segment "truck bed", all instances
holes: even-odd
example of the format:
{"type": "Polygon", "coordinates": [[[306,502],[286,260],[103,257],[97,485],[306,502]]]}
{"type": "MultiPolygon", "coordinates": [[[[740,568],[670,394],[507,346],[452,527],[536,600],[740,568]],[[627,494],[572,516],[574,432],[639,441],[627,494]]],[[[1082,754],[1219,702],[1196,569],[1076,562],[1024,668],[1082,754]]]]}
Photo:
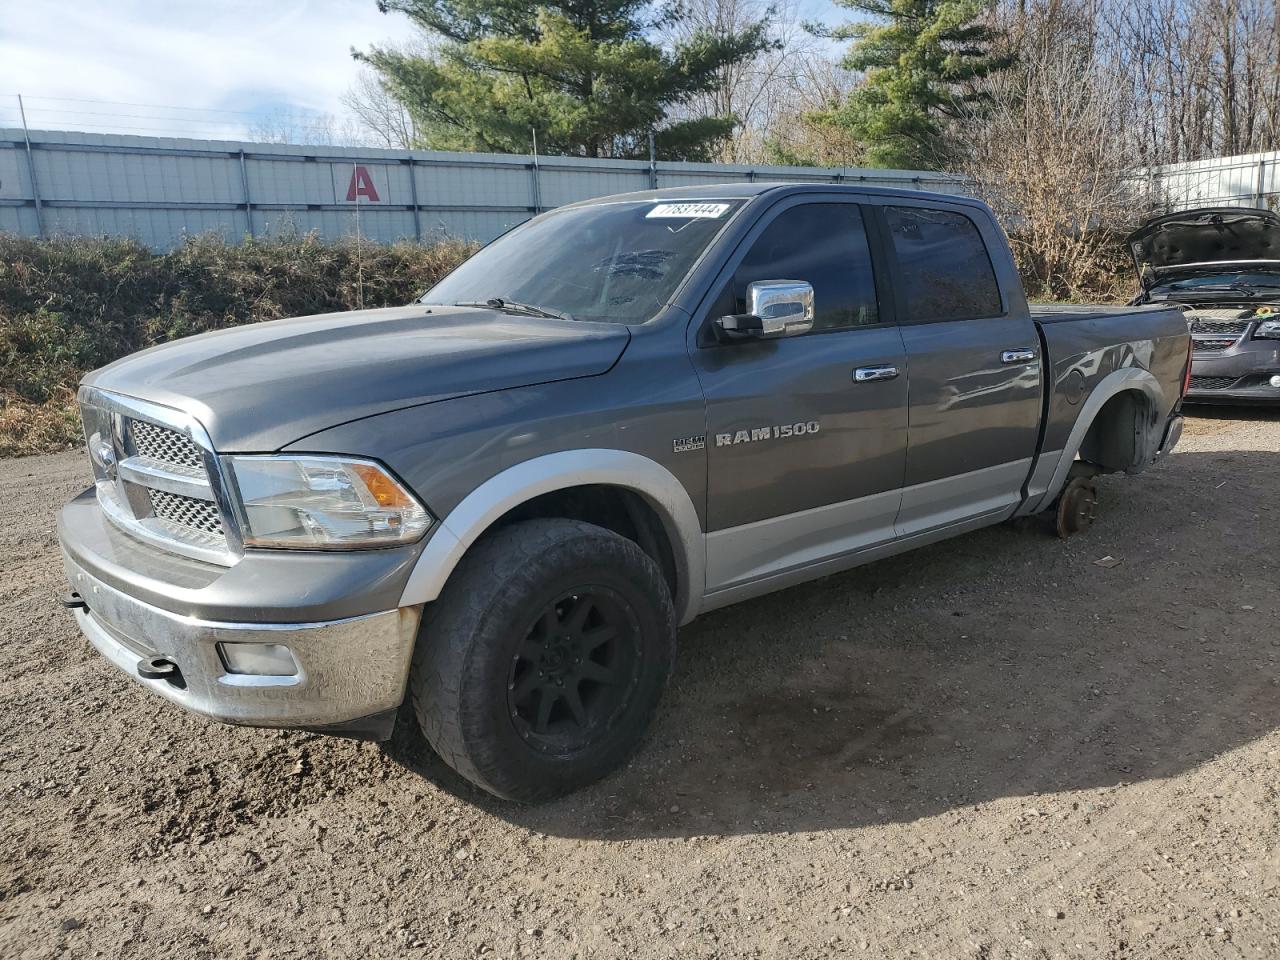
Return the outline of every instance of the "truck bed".
{"type": "MultiPolygon", "coordinates": [[[[1188,327],[1178,307],[1106,306],[1083,304],[1035,304],[1029,309],[1041,341],[1044,382],[1046,386],[1045,413],[1038,456],[1053,460],[1071,444],[1071,434],[1097,385],[1112,373],[1130,366],[1148,371],[1159,385],[1161,396],[1152,417],[1162,424],[1179,396],[1188,357],[1188,327]]],[[[1084,419],[1091,422],[1095,411],[1084,419]]]]}
{"type": "MultiPolygon", "coordinates": [[[[1031,303],[1030,308],[1031,317],[1039,324],[1046,324],[1097,319],[1111,319],[1126,315],[1135,315],[1152,312],[1152,307],[1148,306],[1055,303],[1051,304],[1031,303]]],[[[1166,305],[1156,309],[1167,309],[1166,305]]]]}

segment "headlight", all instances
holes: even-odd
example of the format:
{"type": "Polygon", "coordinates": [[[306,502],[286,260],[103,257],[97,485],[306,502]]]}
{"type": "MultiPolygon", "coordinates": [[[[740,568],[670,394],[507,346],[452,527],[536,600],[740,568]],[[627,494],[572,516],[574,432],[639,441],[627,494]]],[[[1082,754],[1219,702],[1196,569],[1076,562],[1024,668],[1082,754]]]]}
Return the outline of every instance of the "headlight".
{"type": "Polygon", "coordinates": [[[113,437],[113,418],[111,413],[104,408],[88,403],[82,402],[80,408],[84,433],[95,482],[109,482],[113,479],[116,459],[113,437]]]}
{"type": "Polygon", "coordinates": [[[1272,319],[1261,322],[1255,331],[1254,336],[1260,338],[1280,339],[1280,319],[1272,319]]]}
{"type": "Polygon", "coordinates": [[[223,458],[245,546],[305,549],[339,549],[393,545],[417,540],[431,525],[431,516],[405,488],[382,467],[371,461],[336,457],[283,455],[279,456],[231,456],[223,458]]]}

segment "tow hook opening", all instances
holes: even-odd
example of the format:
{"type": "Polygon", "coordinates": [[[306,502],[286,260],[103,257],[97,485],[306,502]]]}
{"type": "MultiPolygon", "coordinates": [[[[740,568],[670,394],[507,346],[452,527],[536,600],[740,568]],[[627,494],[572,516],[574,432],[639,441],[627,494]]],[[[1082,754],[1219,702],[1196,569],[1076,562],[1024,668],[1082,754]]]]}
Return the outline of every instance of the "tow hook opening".
{"type": "Polygon", "coordinates": [[[70,610],[81,609],[88,609],[88,605],[84,598],[77,592],[71,591],[60,596],[59,601],[60,605],[65,608],[70,610]]]}
{"type": "Polygon", "coordinates": [[[178,665],[169,659],[162,657],[152,657],[139,660],[136,670],[139,676],[144,679],[151,680],[163,680],[180,689],[186,689],[186,684],[178,665]]]}

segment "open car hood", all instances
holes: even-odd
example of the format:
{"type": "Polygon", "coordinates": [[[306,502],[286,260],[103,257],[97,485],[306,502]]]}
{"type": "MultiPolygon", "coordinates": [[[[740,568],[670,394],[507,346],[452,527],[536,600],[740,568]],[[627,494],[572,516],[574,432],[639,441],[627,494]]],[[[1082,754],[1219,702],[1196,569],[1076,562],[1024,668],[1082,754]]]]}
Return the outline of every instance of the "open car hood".
{"type": "Polygon", "coordinates": [[[1243,266],[1270,263],[1280,267],[1280,216],[1268,210],[1248,208],[1206,208],[1164,215],[1152,219],[1125,239],[1144,289],[1174,278],[1180,273],[1203,272],[1202,265],[1219,263],[1243,266]]]}

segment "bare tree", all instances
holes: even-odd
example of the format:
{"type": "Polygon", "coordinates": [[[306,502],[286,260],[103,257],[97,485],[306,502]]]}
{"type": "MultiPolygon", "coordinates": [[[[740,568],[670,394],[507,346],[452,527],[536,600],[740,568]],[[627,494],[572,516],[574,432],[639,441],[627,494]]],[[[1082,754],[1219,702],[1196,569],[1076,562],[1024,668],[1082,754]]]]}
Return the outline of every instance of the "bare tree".
{"type": "Polygon", "coordinates": [[[669,27],[667,39],[673,43],[687,40],[696,32],[727,36],[763,19],[769,27],[769,45],[754,58],[722,68],[716,89],[701,95],[681,108],[681,116],[690,118],[734,115],[739,121],[734,134],[724,145],[719,160],[732,163],[757,163],[773,161],[788,152],[780,144],[796,144],[817,133],[806,129],[803,114],[827,105],[848,89],[850,74],[836,66],[818,38],[804,28],[796,0],[684,0],[681,9],[685,15],[669,27]]]}
{"type": "Polygon", "coordinates": [[[789,89],[780,101],[770,124],[762,133],[765,160],[774,162],[832,167],[859,166],[864,160],[865,149],[843,126],[826,122],[823,118],[842,104],[862,77],[847,70],[821,50],[798,57],[791,73],[789,89]]]}
{"type": "Polygon", "coordinates": [[[370,141],[368,133],[350,118],[339,117],[329,113],[307,114],[277,110],[249,126],[247,133],[248,139],[259,142],[281,144],[318,145],[350,147],[364,147],[381,145],[370,141]]]}
{"type": "Polygon", "coordinates": [[[391,95],[374,71],[365,67],[355,82],[342,97],[343,104],[371,144],[390,149],[412,149],[420,144],[417,127],[412,115],[401,102],[391,95]]]}
{"type": "Polygon", "coordinates": [[[1099,23],[1117,77],[1131,90],[1138,108],[1131,133],[1142,157],[1151,162],[1172,162],[1275,149],[1280,135],[1280,17],[1275,0],[1110,0],[1100,12],[1099,23]]]}
{"type": "Polygon", "coordinates": [[[963,167],[1009,229],[1020,268],[1038,295],[1073,296],[1107,283],[1108,257],[1114,250],[1114,233],[1140,214],[1130,171],[1134,163],[1131,141],[1121,133],[1134,114],[1131,88],[1121,81],[1099,49],[1095,31],[1101,0],[1025,0],[1004,14],[1009,41],[1020,53],[1017,67],[980,81],[981,105],[960,122],[956,135],[967,142],[969,156],[963,167]]]}

